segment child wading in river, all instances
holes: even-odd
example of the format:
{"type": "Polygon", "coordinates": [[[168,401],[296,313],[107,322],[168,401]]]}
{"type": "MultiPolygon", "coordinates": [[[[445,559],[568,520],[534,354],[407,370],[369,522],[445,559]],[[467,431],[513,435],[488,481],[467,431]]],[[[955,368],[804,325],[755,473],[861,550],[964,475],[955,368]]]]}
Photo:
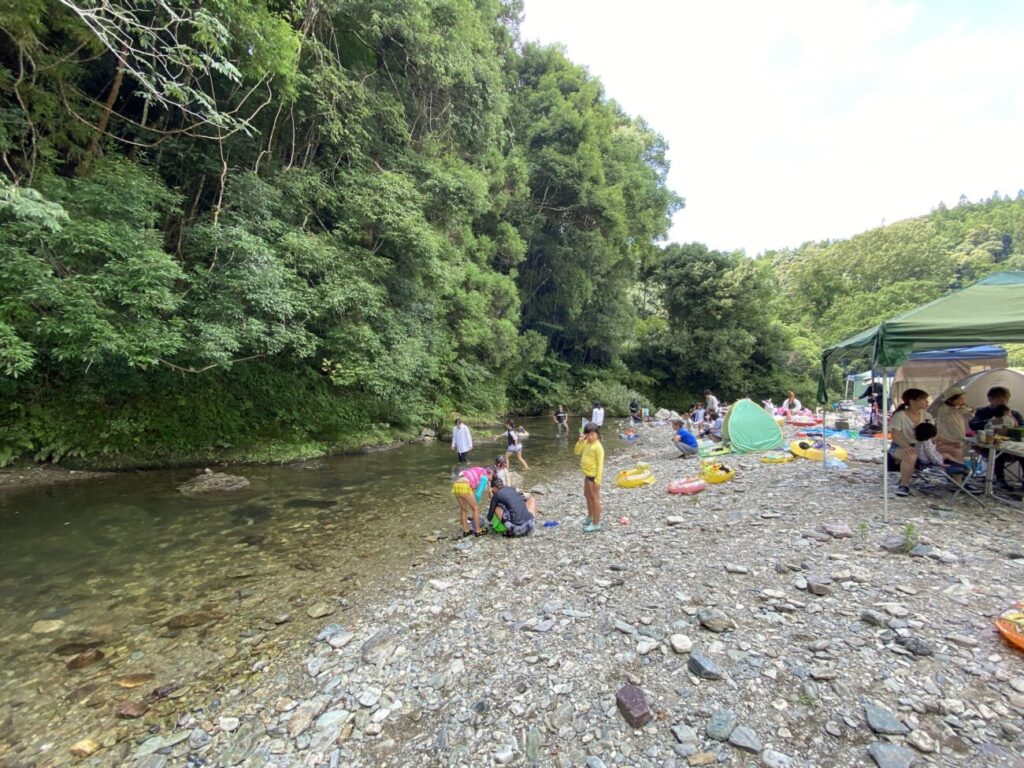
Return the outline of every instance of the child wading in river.
{"type": "Polygon", "coordinates": [[[587,506],[587,518],[584,524],[584,532],[595,532],[602,529],[601,520],[601,513],[600,486],[602,481],[604,458],[604,451],[598,426],[591,421],[585,427],[574,449],[575,454],[580,456],[580,466],[584,476],[584,494],[587,506]]]}

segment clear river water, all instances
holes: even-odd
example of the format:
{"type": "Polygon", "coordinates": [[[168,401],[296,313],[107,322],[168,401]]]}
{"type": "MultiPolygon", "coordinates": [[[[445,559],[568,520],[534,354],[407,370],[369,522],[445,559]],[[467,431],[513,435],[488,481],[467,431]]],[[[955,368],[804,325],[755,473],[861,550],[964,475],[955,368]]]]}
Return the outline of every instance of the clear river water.
{"type": "MultiPolygon", "coordinates": [[[[365,454],[337,456],[284,466],[235,466],[224,471],[248,477],[252,485],[241,491],[195,497],[178,493],[176,486],[196,473],[190,469],[126,473],[80,483],[0,491],[0,765],[60,765],[74,761],[67,748],[81,737],[108,743],[140,738],[160,724],[161,699],[179,699],[177,711],[215,699],[217,692],[267,668],[328,621],[344,622],[344,611],[369,598],[366,588],[403,574],[460,530],[450,488],[455,456],[447,441],[435,441],[365,454]],[[330,619],[310,619],[306,609],[320,601],[338,610],[330,619]],[[132,704],[154,710],[140,719],[121,712],[132,704]]],[[[526,488],[573,468],[575,431],[559,436],[551,419],[525,419],[526,488]]],[[[471,463],[491,463],[504,446],[475,428],[471,463]]],[[[610,454],[624,447],[611,424],[604,441],[610,454]]]]}

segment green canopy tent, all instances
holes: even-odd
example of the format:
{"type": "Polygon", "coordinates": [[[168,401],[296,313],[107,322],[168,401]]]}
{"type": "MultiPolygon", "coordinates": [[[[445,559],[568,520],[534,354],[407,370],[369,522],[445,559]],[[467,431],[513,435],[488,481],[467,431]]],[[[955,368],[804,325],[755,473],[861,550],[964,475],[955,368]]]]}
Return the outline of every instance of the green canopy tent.
{"type": "MultiPolygon", "coordinates": [[[[817,398],[823,404],[828,402],[827,382],[833,365],[842,358],[867,358],[872,368],[883,371],[884,402],[888,402],[888,377],[884,374],[893,371],[917,351],[987,344],[1024,343],[1024,272],[1014,271],[993,274],[967,287],[905,312],[823,350],[817,398]]],[[[888,472],[883,480],[886,518],[888,497],[888,472]]],[[[883,433],[888,431],[887,409],[883,409],[883,433]]]]}
{"type": "Polygon", "coordinates": [[[783,434],[777,422],[766,410],[749,399],[741,399],[732,404],[724,420],[722,430],[723,441],[729,444],[735,453],[744,453],[777,449],[783,444],[783,434]]]}

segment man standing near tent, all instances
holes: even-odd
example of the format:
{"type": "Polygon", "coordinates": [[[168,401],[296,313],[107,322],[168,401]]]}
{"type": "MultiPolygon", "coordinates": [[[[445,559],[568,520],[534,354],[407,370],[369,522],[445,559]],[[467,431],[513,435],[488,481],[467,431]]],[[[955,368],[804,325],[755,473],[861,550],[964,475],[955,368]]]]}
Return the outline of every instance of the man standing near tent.
{"type": "MultiPolygon", "coordinates": [[[[970,428],[975,431],[981,431],[995,415],[996,408],[1007,405],[1011,394],[1006,387],[996,386],[988,389],[987,396],[989,405],[978,409],[969,423],[970,428]]],[[[1006,466],[1012,462],[1021,462],[1021,458],[1003,452],[995,461],[994,470],[994,486],[1002,490],[1010,490],[1010,486],[1006,478],[1006,466]]],[[[1021,414],[1015,410],[1010,411],[1018,425],[1024,423],[1021,414]]]]}

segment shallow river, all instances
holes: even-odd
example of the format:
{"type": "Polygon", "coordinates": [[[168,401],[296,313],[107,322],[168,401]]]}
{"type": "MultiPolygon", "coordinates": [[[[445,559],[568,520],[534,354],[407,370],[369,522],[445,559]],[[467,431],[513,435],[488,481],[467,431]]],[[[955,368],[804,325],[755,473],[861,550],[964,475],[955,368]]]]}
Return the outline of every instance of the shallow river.
{"type": "MultiPolygon", "coordinates": [[[[239,466],[227,471],[249,477],[252,486],[238,492],[189,498],[174,489],[195,470],[145,472],[50,487],[0,492],[0,765],[57,765],[73,761],[67,750],[75,740],[88,737],[111,744],[159,726],[158,712],[174,710],[161,700],[181,698],[180,705],[196,705],[253,670],[263,670],[323,622],[344,620],[344,610],[365,596],[361,589],[416,566],[440,538],[454,537],[459,528],[449,485],[455,457],[446,440],[361,455],[332,457],[289,466],[239,466]],[[320,601],[337,610],[329,619],[310,619],[306,609],[320,601]],[[139,718],[117,714],[127,706],[153,710],[139,718]]],[[[573,467],[573,435],[558,437],[551,419],[526,420],[527,488],[573,467]]],[[[502,447],[476,428],[472,463],[489,464],[502,447]]],[[[611,453],[624,444],[610,428],[604,442],[611,453]]]]}

